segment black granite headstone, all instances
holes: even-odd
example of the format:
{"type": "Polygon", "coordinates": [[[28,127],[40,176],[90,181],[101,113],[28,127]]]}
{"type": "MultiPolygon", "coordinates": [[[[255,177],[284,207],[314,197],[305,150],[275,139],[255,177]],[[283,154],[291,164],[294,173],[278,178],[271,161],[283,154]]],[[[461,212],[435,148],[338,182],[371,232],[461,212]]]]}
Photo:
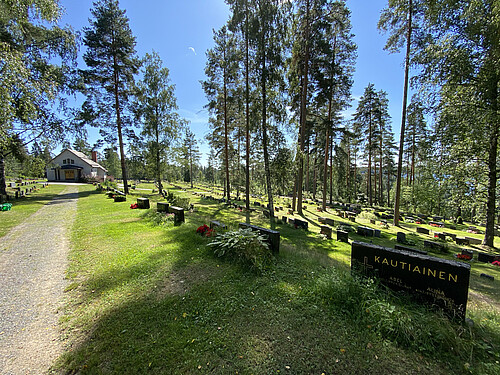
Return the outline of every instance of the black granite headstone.
{"type": "Polygon", "coordinates": [[[405,251],[392,249],[360,242],[352,242],[351,268],[368,276],[377,276],[382,283],[395,290],[403,290],[414,293],[423,299],[440,306],[452,317],[465,318],[470,274],[470,264],[417,254],[405,251]]]}
{"type": "Polygon", "coordinates": [[[296,218],[294,223],[297,228],[308,229],[308,223],[309,222],[298,219],[297,220],[296,218]]]}
{"type": "Polygon", "coordinates": [[[260,227],[253,225],[245,223],[239,223],[239,227],[242,228],[251,228],[251,229],[259,232],[260,234],[268,237],[268,242],[270,250],[274,253],[279,253],[280,241],[280,232],[265,228],[260,227]]]}
{"type": "Polygon", "coordinates": [[[324,235],[329,239],[333,238],[332,237],[332,228],[326,225],[321,225],[320,229],[320,233],[324,235]]]}
{"type": "Polygon", "coordinates": [[[495,256],[494,255],[481,252],[478,252],[478,256],[477,260],[481,262],[487,263],[491,263],[495,260],[495,256]]]}
{"type": "Polygon", "coordinates": [[[335,224],[335,223],[334,219],[330,218],[326,218],[325,220],[325,224],[332,226],[336,225],[335,224]]]}
{"type": "Polygon", "coordinates": [[[416,227],[417,233],[426,234],[428,235],[430,233],[429,229],[421,227],[417,227],[417,229],[416,227]]]}
{"type": "Polygon", "coordinates": [[[157,212],[161,212],[168,213],[169,203],[165,202],[157,202],[157,212]]]}
{"type": "Polygon", "coordinates": [[[361,226],[357,228],[357,234],[366,237],[373,237],[374,235],[374,231],[372,228],[364,227],[361,226]]]}
{"type": "Polygon", "coordinates": [[[339,241],[347,243],[349,242],[348,239],[348,232],[340,230],[337,230],[337,241],[339,241]]]}
{"type": "Polygon", "coordinates": [[[406,243],[406,234],[403,232],[397,232],[397,242],[400,243],[406,243]]]}
{"type": "Polygon", "coordinates": [[[148,198],[137,198],[137,207],[140,209],[149,209],[150,207],[150,203],[148,198]]]}
{"type": "Polygon", "coordinates": [[[185,221],[184,216],[184,209],[180,207],[171,206],[169,208],[168,207],[169,213],[174,213],[174,222],[177,223],[181,223],[185,221]]]}

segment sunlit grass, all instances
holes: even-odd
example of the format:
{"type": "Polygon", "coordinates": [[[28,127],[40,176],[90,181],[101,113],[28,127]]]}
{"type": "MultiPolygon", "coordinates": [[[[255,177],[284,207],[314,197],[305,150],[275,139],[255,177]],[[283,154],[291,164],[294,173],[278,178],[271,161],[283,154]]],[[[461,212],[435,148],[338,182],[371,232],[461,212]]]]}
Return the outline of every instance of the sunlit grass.
{"type": "MultiPolygon", "coordinates": [[[[350,245],[320,238],[319,227],[310,223],[310,231],[297,230],[286,224],[274,224],[273,228],[280,231],[282,240],[280,252],[271,270],[259,276],[241,266],[214,257],[206,246],[208,239],[195,234],[197,227],[214,218],[234,228],[238,222],[248,220],[257,225],[269,226],[268,220],[258,211],[250,214],[209,201],[174,188],[174,193],[190,197],[196,212],[186,214],[186,223],[179,226],[154,226],[146,219],[145,210],[132,210],[128,207],[144,192],[135,191],[124,203],[115,203],[98,192],[80,198],[72,238],[71,266],[68,272],[70,283],[64,326],[70,338],[70,348],[57,364],[63,372],[84,374],[123,373],[188,374],[192,373],[245,374],[291,373],[298,374],[401,374],[405,373],[438,374],[460,373],[494,374],[496,342],[500,336],[498,313],[484,308],[478,303],[468,309],[475,322],[474,327],[450,322],[445,318],[416,305],[406,298],[383,292],[374,285],[361,284],[350,276],[350,245]]],[[[471,285],[492,300],[498,301],[496,293],[481,285],[474,263],[471,285]]],[[[390,226],[381,239],[372,240],[382,245],[393,245],[397,229],[390,226]]],[[[312,207],[304,215],[317,224],[317,213],[312,207]]],[[[153,211],[159,197],[150,194],[153,211]]],[[[351,239],[363,239],[351,233],[351,239]]]]}

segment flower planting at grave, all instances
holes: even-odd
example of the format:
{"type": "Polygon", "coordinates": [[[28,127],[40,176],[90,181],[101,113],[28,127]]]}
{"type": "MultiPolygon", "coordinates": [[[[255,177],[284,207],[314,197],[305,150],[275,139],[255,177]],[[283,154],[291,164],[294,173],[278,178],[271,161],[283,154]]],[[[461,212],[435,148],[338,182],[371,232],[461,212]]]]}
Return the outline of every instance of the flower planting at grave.
{"type": "Polygon", "coordinates": [[[138,204],[136,203],[134,203],[130,205],[130,209],[138,209],[138,204]]]}
{"type": "Polygon", "coordinates": [[[202,236],[208,237],[212,236],[213,232],[214,232],[212,228],[211,230],[208,225],[205,224],[197,228],[196,233],[200,234],[202,236]]]}
{"type": "Polygon", "coordinates": [[[472,256],[468,254],[456,254],[456,258],[462,260],[467,260],[467,261],[472,259],[472,256]]]}
{"type": "Polygon", "coordinates": [[[497,261],[493,261],[491,264],[496,266],[500,266],[500,261],[496,260],[497,261]]]}

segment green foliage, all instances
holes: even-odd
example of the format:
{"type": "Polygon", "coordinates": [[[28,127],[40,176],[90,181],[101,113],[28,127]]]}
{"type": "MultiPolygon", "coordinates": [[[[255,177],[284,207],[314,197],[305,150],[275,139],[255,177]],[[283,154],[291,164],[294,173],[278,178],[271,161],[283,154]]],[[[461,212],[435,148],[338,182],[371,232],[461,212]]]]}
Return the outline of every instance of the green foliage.
{"type": "Polygon", "coordinates": [[[436,352],[453,354],[465,361],[467,361],[473,348],[474,333],[466,324],[460,325],[455,324],[440,312],[430,313],[427,308],[414,302],[408,297],[404,297],[383,289],[373,279],[359,278],[333,270],[321,278],[318,284],[318,288],[315,292],[321,295],[327,305],[358,325],[365,327],[386,339],[396,342],[401,346],[431,356],[436,352]]]}
{"type": "Polygon", "coordinates": [[[348,225],[344,225],[342,224],[337,226],[336,230],[344,231],[350,233],[348,232],[353,232],[355,231],[353,227],[348,225]]]}
{"type": "Polygon", "coordinates": [[[265,237],[249,228],[247,229],[240,229],[236,231],[227,231],[219,234],[207,245],[213,249],[214,253],[217,257],[224,257],[236,260],[248,265],[253,269],[262,272],[269,267],[272,257],[270,250],[265,237]]]}
{"type": "Polygon", "coordinates": [[[187,211],[190,207],[190,202],[189,198],[183,198],[176,195],[170,191],[167,191],[167,196],[166,194],[165,198],[171,205],[183,208],[187,211]]]}
{"type": "Polygon", "coordinates": [[[174,224],[174,214],[167,213],[157,212],[153,210],[149,210],[143,215],[144,219],[152,225],[155,226],[173,226],[174,224]]]}

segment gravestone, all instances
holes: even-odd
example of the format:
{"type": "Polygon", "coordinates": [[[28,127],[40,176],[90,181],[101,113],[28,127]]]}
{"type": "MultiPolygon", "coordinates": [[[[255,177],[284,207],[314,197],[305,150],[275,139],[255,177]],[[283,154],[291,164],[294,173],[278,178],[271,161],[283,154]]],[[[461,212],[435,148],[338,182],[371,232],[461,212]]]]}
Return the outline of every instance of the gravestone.
{"type": "Polygon", "coordinates": [[[461,254],[463,255],[467,255],[471,256],[471,260],[473,258],[474,252],[471,250],[466,249],[462,249],[461,254]]]}
{"type": "Polygon", "coordinates": [[[406,234],[403,232],[397,232],[397,242],[400,243],[406,243],[406,234]]]}
{"type": "Polygon", "coordinates": [[[457,236],[456,235],[456,234],[451,233],[447,232],[443,232],[444,235],[447,236],[451,237],[453,240],[454,241],[455,241],[457,236]]]}
{"type": "Polygon", "coordinates": [[[481,239],[471,237],[467,237],[466,235],[465,240],[466,238],[469,242],[469,244],[474,245],[480,245],[482,243],[481,239]]]}
{"type": "Polygon", "coordinates": [[[421,227],[417,227],[417,229],[416,227],[417,233],[425,234],[429,235],[430,232],[429,229],[421,227]]]}
{"type": "Polygon", "coordinates": [[[137,198],[137,207],[140,209],[149,209],[150,207],[150,203],[148,198],[137,198]]]}
{"type": "Polygon", "coordinates": [[[322,224],[326,224],[326,218],[323,217],[319,217],[318,220],[319,223],[322,224]]]}
{"type": "Polygon", "coordinates": [[[495,261],[495,257],[494,255],[481,252],[478,252],[478,255],[477,260],[481,262],[488,263],[495,261]]]}
{"type": "Polygon", "coordinates": [[[288,218],[288,224],[293,225],[295,224],[295,219],[293,218],[288,218]]]}
{"type": "Polygon", "coordinates": [[[159,212],[168,213],[169,203],[165,202],[157,202],[157,212],[159,212]]]}
{"type": "Polygon", "coordinates": [[[374,230],[371,228],[359,226],[357,229],[357,234],[366,237],[373,237],[374,235],[374,230]]]}
{"type": "Polygon", "coordinates": [[[288,214],[293,215],[293,210],[292,209],[288,209],[288,214]]]}
{"type": "Polygon", "coordinates": [[[482,274],[481,272],[480,277],[485,278],[491,281],[494,281],[494,276],[483,273],[482,274]]]}
{"type": "Polygon", "coordinates": [[[267,237],[267,241],[269,245],[270,250],[274,253],[279,253],[280,241],[280,232],[265,228],[260,227],[253,225],[245,223],[239,223],[239,227],[242,228],[249,228],[253,230],[257,231],[262,235],[266,236],[267,237]]]}
{"type": "Polygon", "coordinates": [[[459,237],[456,237],[455,240],[456,244],[459,245],[468,246],[470,244],[468,239],[459,237]]]}
{"type": "Polygon", "coordinates": [[[349,220],[352,222],[356,222],[356,217],[354,216],[349,216],[349,220]]]}
{"type": "Polygon", "coordinates": [[[381,236],[381,230],[377,229],[374,229],[374,237],[380,238],[381,236]]]}
{"type": "Polygon", "coordinates": [[[375,220],[374,219],[370,219],[370,224],[376,224],[375,220]]]}
{"type": "Polygon", "coordinates": [[[396,244],[395,247],[396,250],[402,250],[416,253],[424,255],[425,255],[429,254],[425,251],[418,249],[411,248],[409,247],[403,246],[396,244]]]}
{"type": "Polygon", "coordinates": [[[438,238],[445,241],[446,239],[446,235],[444,233],[436,232],[434,234],[435,239],[436,238],[438,238]]]}
{"type": "Polygon", "coordinates": [[[210,229],[221,229],[225,230],[227,229],[227,225],[220,222],[216,220],[212,220],[211,222],[210,220],[210,229]]]}
{"type": "Polygon", "coordinates": [[[332,237],[332,228],[326,225],[321,225],[320,230],[320,234],[326,235],[325,236],[329,239],[333,238],[332,237]]]}
{"type": "Polygon", "coordinates": [[[174,215],[174,222],[177,223],[181,223],[185,221],[184,214],[184,209],[180,207],[172,206],[168,207],[169,213],[173,213],[174,215]]]}
{"type": "Polygon", "coordinates": [[[335,221],[334,220],[330,218],[326,218],[325,223],[326,224],[332,226],[336,225],[335,224],[335,221]]]}
{"type": "Polygon", "coordinates": [[[431,248],[429,249],[437,250],[441,252],[445,252],[446,250],[446,248],[444,244],[436,242],[425,240],[424,243],[424,247],[431,248]]]}
{"type": "Polygon", "coordinates": [[[347,243],[349,242],[348,239],[348,232],[340,230],[337,230],[337,241],[339,241],[347,243]]]}
{"type": "Polygon", "coordinates": [[[284,224],[285,223],[286,225],[287,221],[287,217],[286,216],[282,216],[282,220],[284,224]]]}
{"type": "Polygon", "coordinates": [[[397,291],[401,290],[413,293],[423,300],[428,301],[441,307],[451,316],[465,319],[470,273],[470,264],[417,254],[408,251],[391,249],[375,245],[358,242],[352,242],[351,269],[362,273],[367,276],[377,276],[383,284],[397,291]]]}
{"type": "Polygon", "coordinates": [[[295,219],[294,224],[297,228],[301,228],[307,230],[308,228],[308,223],[309,222],[298,219],[295,219]]]}

